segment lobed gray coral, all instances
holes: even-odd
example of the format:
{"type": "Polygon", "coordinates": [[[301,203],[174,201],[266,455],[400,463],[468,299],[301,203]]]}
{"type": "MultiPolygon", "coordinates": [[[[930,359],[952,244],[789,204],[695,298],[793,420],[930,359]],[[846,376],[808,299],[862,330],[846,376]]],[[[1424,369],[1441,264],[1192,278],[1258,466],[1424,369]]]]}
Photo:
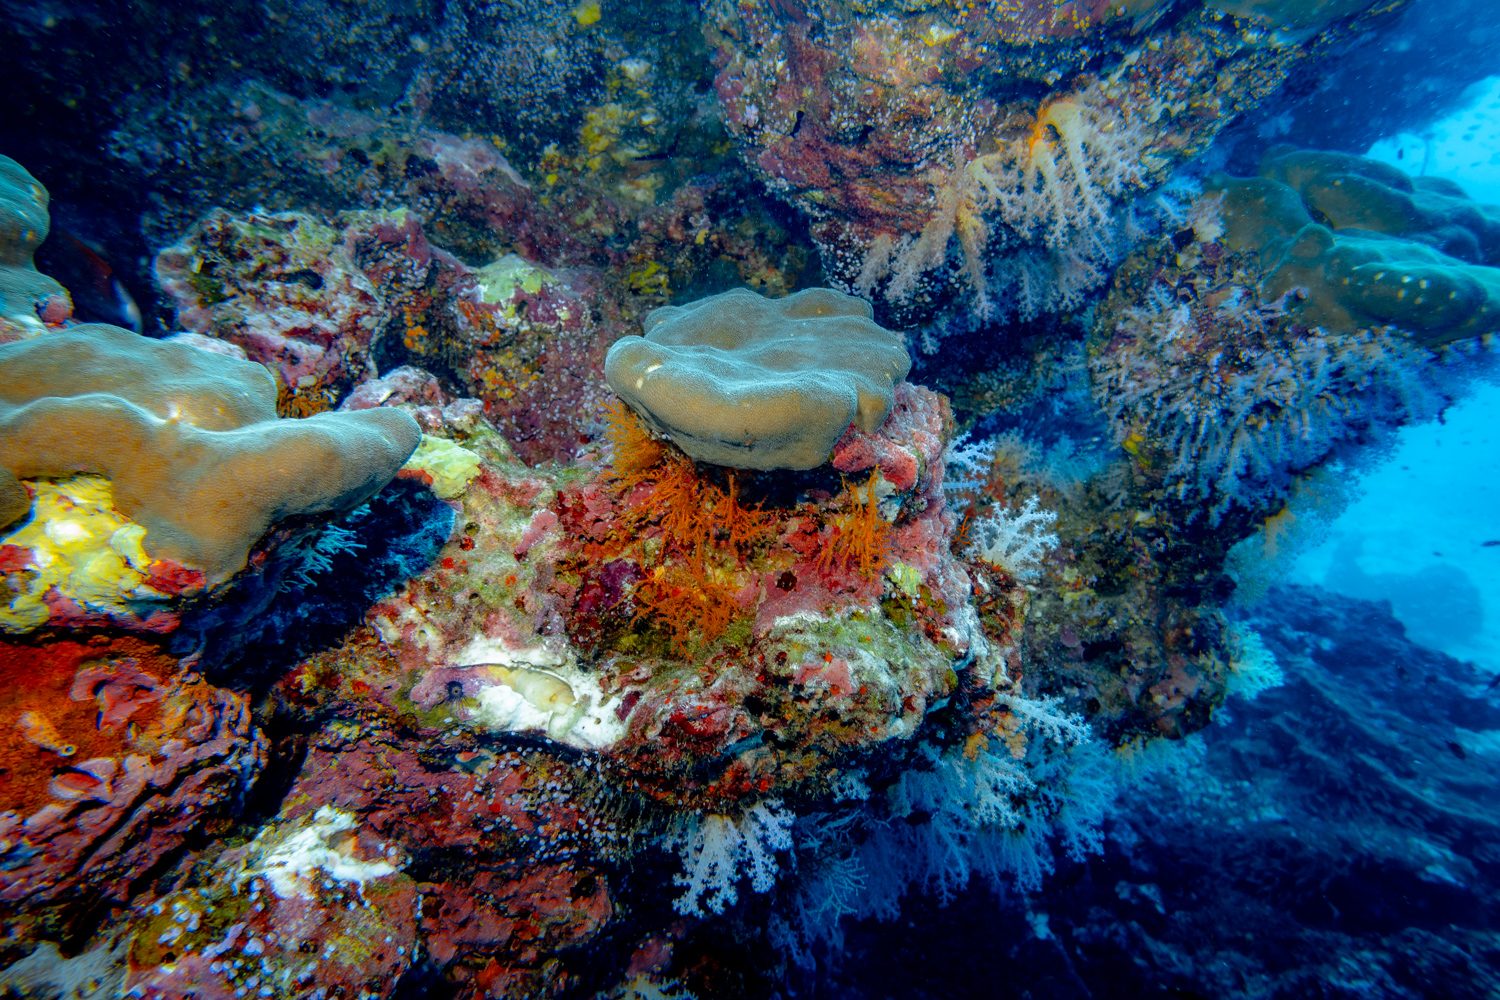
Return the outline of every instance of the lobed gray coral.
{"type": "Polygon", "coordinates": [[[868,302],[827,289],[809,289],[776,301],[739,289],[680,306],[662,307],[646,317],[643,337],[623,337],[611,347],[604,366],[608,383],[654,430],[666,435],[692,458],[720,465],[754,469],[811,469],[826,462],[837,440],[852,424],[869,434],[881,427],[894,402],[894,389],[910,371],[910,360],[897,335],[877,326],[868,302]]]}

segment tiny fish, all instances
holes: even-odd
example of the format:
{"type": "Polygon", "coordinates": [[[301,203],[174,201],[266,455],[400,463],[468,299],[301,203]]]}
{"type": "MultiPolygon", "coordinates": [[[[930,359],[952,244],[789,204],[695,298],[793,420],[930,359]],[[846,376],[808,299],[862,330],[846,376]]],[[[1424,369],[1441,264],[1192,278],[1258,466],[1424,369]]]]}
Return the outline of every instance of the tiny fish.
{"type": "Polygon", "coordinates": [[[62,743],[59,735],[54,726],[40,713],[33,711],[26,711],[20,717],[16,726],[26,739],[40,747],[64,757],[72,757],[77,751],[77,747],[72,744],[62,743]]]}
{"type": "Polygon", "coordinates": [[[47,270],[70,290],[78,318],[112,323],[141,333],[142,315],[131,294],[110,265],[93,247],[70,233],[58,230],[57,235],[67,242],[54,241],[49,247],[47,270]]]}

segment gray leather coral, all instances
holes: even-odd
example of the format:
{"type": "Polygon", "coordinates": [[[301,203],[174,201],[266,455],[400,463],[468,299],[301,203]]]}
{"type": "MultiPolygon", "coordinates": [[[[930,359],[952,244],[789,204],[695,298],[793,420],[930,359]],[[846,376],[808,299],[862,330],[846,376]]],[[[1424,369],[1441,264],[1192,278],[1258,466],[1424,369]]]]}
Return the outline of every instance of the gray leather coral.
{"type": "Polygon", "coordinates": [[[146,553],[201,571],[211,587],[245,567],[250,548],[276,522],[295,515],[341,514],[364,502],[394,477],[421,440],[416,420],[399,410],[382,408],[350,413],[326,413],[300,420],[277,418],[275,382],[263,366],[178,343],[153,340],[115,326],[86,325],[0,346],[0,496],[21,500],[3,510],[8,521],[24,515],[30,501],[20,479],[96,474],[112,480],[115,508],[147,529],[143,542],[146,553]]]}

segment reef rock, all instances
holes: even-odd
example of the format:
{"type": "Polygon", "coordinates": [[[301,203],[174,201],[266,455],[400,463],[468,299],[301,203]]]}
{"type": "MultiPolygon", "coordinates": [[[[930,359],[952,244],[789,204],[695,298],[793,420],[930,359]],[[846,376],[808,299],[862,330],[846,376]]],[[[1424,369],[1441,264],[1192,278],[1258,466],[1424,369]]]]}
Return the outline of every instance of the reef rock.
{"type": "Polygon", "coordinates": [[[1002,9],[939,10],[928,5],[872,2],[848,7],[816,3],[784,8],[714,4],[709,14],[717,50],[715,87],[741,155],[775,191],[810,214],[826,268],[842,285],[915,317],[929,317],[955,298],[980,318],[1015,311],[1023,316],[1075,306],[1105,281],[1125,238],[1126,202],[1206,146],[1223,127],[1279,84],[1368,3],[1321,5],[1302,30],[1287,32],[1283,13],[1248,4],[1226,17],[1220,5],[1180,5],[1167,21],[1164,4],[1009,5],[1002,9]]]}
{"type": "Polygon", "coordinates": [[[86,641],[62,638],[0,645],[0,858],[0,895],[9,934],[27,936],[27,921],[63,919],[104,904],[122,905],[140,889],[139,881],[196,835],[222,832],[236,814],[266,760],[266,742],[252,724],[245,697],[208,685],[148,641],[99,635],[86,641]]]}

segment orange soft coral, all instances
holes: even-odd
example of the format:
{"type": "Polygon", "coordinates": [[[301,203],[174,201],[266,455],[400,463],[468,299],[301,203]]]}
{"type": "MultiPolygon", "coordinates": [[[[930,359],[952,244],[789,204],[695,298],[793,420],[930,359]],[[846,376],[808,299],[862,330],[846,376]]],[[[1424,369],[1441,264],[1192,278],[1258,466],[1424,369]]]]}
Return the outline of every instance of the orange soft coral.
{"type": "Polygon", "coordinates": [[[891,526],[880,513],[878,496],[875,489],[878,472],[873,472],[865,488],[866,498],[861,502],[846,482],[845,487],[852,503],[852,509],[834,523],[834,533],[819,557],[819,566],[826,571],[837,564],[847,570],[857,563],[860,573],[867,578],[873,578],[886,563],[891,526]]]}
{"type": "Polygon", "coordinates": [[[667,446],[653,435],[640,419],[619,400],[615,400],[606,408],[607,438],[611,447],[611,467],[608,474],[618,485],[622,492],[651,478],[651,472],[666,456],[667,446]]]}
{"type": "Polygon", "coordinates": [[[633,596],[638,608],[637,619],[648,618],[669,632],[672,647],[684,652],[696,632],[703,645],[711,643],[724,633],[740,611],[733,588],[718,581],[700,565],[689,564],[678,566],[658,566],[651,575],[636,586],[633,596]]]}
{"type": "Polygon", "coordinates": [[[738,499],[738,480],[735,472],[728,473],[729,487],[727,491],[700,476],[693,461],[670,444],[654,437],[637,416],[618,401],[608,410],[608,435],[613,453],[611,476],[622,494],[640,485],[651,483],[650,493],[629,512],[627,522],[632,530],[639,530],[646,524],[658,524],[671,547],[694,562],[701,563],[710,549],[727,549],[742,557],[749,547],[771,536],[775,530],[774,518],[759,509],[742,507],[738,499]]]}

